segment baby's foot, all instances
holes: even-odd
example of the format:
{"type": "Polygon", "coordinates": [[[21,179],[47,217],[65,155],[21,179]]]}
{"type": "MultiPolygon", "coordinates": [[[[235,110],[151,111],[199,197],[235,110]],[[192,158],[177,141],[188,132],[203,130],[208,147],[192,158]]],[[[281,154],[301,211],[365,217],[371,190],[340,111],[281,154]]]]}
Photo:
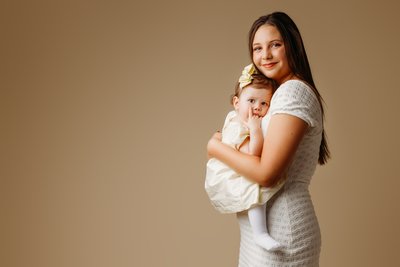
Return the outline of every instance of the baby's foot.
{"type": "Polygon", "coordinates": [[[280,243],[275,240],[266,233],[262,233],[254,236],[255,243],[267,250],[273,252],[271,251],[276,251],[282,249],[283,247],[280,243]]]}

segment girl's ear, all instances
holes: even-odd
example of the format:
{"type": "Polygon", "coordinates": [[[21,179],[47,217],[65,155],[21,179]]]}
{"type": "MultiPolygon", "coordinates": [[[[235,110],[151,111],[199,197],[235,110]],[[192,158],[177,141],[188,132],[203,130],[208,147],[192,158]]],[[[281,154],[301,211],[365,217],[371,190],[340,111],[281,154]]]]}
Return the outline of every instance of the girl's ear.
{"type": "Polygon", "coordinates": [[[235,110],[238,110],[239,106],[239,98],[237,96],[233,96],[232,102],[235,110]]]}

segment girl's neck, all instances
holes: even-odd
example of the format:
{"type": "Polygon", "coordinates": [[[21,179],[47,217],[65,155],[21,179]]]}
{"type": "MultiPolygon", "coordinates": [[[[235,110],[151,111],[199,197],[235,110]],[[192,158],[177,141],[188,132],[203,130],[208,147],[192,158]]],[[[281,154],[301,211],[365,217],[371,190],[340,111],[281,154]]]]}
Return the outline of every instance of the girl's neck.
{"type": "Polygon", "coordinates": [[[278,82],[278,85],[280,85],[284,83],[289,80],[299,80],[299,78],[293,73],[291,73],[289,74],[281,79],[281,80],[276,82],[278,82]]]}

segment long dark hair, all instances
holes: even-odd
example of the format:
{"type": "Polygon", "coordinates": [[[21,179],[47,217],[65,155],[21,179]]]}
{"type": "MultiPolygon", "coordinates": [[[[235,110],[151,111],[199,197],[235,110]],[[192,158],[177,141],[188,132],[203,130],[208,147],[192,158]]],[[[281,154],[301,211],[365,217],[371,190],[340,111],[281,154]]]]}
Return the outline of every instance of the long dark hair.
{"type": "MultiPolygon", "coordinates": [[[[261,17],[254,22],[249,32],[249,47],[250,57],[253,58],[253,45],[254,37],[257,31],[261,26],[266,24],[268,25],[275,26],[280,33],[284,42],[286,55],[289,66],[294,75],[305,82],[311,87],[318,99],[321,108],[322,116],[322,123],[324,119],[323,99],[316,87],[313,79],[308,59],[300,33],[294,21],[286,14],[282,12],[275,12],[261,17]]],[[[323,128],[318,161],[320,165],[324,165],[330,157],[330,152],[327,143],[325,130],[323,128]]]]}

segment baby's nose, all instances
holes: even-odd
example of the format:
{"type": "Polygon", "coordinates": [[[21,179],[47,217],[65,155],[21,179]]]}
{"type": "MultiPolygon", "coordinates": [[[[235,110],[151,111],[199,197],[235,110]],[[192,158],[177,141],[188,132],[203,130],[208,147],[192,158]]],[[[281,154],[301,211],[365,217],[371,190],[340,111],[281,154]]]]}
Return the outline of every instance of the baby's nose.
{"type": "Polygon", "coordinates": [[[259,104],[255,104],[253,108],[256,110],[261,110],[261,105],[259,104]]]}

